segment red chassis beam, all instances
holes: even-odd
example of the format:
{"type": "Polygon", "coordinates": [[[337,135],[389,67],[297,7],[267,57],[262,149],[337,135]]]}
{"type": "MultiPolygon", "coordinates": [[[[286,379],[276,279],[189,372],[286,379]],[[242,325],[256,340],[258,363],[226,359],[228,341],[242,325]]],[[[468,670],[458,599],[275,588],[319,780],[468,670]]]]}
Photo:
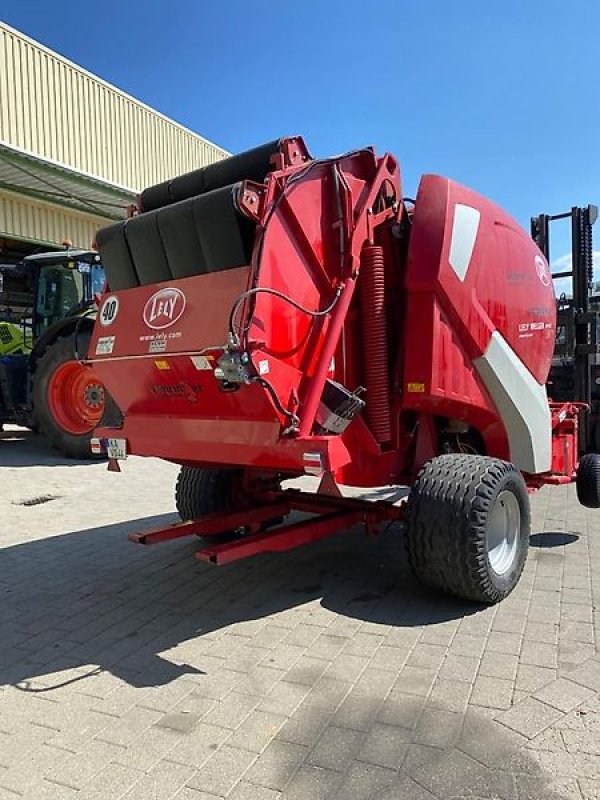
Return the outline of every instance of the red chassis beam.
{"type": "Polygon", "coordinates": [[[247,526],[251,529],[273,518],[284,516],[293,510],[313,513],[317,516],[280,527],[274,530],[255,533],[221,544],[207,546],[196,553],[197,558],[216,564],[224,564],[263,552],[281,552],[343,532],[356,523],[362,522],[369,533],[373,533],[373,526],[386,521],[401,521],[404,516],[404,508],[384,501],[370,501],[357,498],[336,497],[304,493],[296,490],[289,490],[282,492],[270,492],[261,497],[264,503],[251,509],[221,514],[210,514],[193,521],[178,523],[144,532],[129,535],[129,540],[135,543],[148,545],[192,535],[209,537],[247,526]]]}

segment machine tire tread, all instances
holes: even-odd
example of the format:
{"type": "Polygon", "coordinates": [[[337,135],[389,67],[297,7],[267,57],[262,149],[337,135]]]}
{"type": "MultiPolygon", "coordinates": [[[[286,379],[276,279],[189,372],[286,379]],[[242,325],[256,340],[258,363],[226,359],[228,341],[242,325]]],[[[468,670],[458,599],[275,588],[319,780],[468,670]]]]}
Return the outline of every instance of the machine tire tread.
{"type": "Polygon", "coordinates": [[[240,470],[232,470],[210,469],[187,466],[182,466],[177,479],[175,491],[176,508],[181,517],[185,521],[196,519],[207,514],[225,512],[232,509],[232,500],[231,493],[234,483],[240,476],[240,470]]]}
{"type": "Polygon", "coordinates": [[[591,508],[600,508],[600,455],[596,453],[590,453],[582,456],[577,469],[576,486],[577,496],[579,501],[584,507],[591,508]]]}
{"type": "Polygon", "coordinates": [[[526,486],[520,473],[512,464],[491,457],[466,454],[448,454],[434,458],[422,467],[411,489],[408,502],[406,543],[409,563],[416,576],[429,586],[471,601],[486,603],[495,603],[507,596],[517,583],[526,562],[530,525],[530,510],[526,486]],[[518,556],[515,567],[506,579],[500,581],[489,565],[486,548],[486,518],[500,490],[511,488],[518,498],[521,512],[521,531],[518,556]]]}

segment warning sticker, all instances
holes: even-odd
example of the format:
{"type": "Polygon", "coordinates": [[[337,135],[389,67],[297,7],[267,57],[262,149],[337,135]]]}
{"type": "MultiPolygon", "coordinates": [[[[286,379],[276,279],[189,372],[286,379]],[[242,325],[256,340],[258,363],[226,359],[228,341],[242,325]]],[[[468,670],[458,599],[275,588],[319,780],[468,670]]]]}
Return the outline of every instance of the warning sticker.
{"type": "Polygon", "coordinates": [[[113,352],[116,336],[106,336],[104,337],[100,337],[98,338],[95,351],[96,355],[103,355],[110,354],[113,352]]]}
{"type": "Polygon", "coordinates": [[[169,370],[170,368],[168,361],[160,360],[158,360],[154,362],[157,369],[164,371],[169,370]]]}
{"type": "Polygon", "coordinates": [[[418,382],[410,382],[407,386],[407,391],[410,393],[425,393],[425,384],[418,382]]]}
{"type": "Polygon", "coordinates": [[[191,361],[197,370],[212,370],[212,365],[211,361],[208,357],[200,355],[195,356],[190,356],[191,361]]]}

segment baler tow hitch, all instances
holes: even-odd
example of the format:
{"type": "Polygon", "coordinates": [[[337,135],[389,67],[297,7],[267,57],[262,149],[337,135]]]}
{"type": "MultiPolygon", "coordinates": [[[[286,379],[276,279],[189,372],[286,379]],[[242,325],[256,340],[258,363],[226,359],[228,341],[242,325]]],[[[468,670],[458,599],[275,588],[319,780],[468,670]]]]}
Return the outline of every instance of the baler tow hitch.
{"type": "Polygon", "coordinates": [[[404,517],[404,506],[382,501],[372,501],[356,498],[311,494],[292,489],[283,491],[267,492],[256,500],[261,503],[254,508],[226,513],[208,514],[196,520],[177,523],[167,526],[129,535],[129,540],[138,544],[149,545],[194,535],[208,538],[243,528],[251,532],[222,543],[206,545],[195,554],[198,559],[220,565],[236,561],[261,552],[281,552],[337,534],[346,532],[357,523],[363,523],[368,534],[375,534],[377,524],[402,521],[404,517]],[[266,522],[278,517],[283,517],[293,511],[315,515],[266,531],[261,529],[266,522]]]}

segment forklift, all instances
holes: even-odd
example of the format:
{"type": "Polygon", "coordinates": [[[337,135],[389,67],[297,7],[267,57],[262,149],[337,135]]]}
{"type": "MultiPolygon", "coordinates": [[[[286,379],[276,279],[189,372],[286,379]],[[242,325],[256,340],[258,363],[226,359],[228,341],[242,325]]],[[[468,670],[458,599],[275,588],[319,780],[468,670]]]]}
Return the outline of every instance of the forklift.
{"type": "Polygon", "coordinates": [[[86,356],[96,314],[95,298],[103,289],[105,277],[99,254],[95,251],[69,248],[65,250],[33,254],[25,257],[20,263],[0,265],[0,430],[6,422],[28,427],[43,434],[53,447],[67,457],[85,459],[94,457],[90,450],[90,441],[93,430],[101,418],[105,407],[104,387],[84,360],[86,356]]]}
{"type": "Polygon", "coordinates": [[[594,205],[583,207],[572,207],[570,211],[554,215],[542,214],[531,219],[531,235],[550,264],[550,225],[554,222],[571,218],[571,269],[553,273],[552,280],[570,278],[570,291],[562,292],[557,299],[557,332],[553,360],[548,380],[548,394],[554,401],[586,403],[591,413],[580,413],[580,452],[600,452],[600,294],[594,290],[592,228],[598,217],[598,207],[594,205]]]}

